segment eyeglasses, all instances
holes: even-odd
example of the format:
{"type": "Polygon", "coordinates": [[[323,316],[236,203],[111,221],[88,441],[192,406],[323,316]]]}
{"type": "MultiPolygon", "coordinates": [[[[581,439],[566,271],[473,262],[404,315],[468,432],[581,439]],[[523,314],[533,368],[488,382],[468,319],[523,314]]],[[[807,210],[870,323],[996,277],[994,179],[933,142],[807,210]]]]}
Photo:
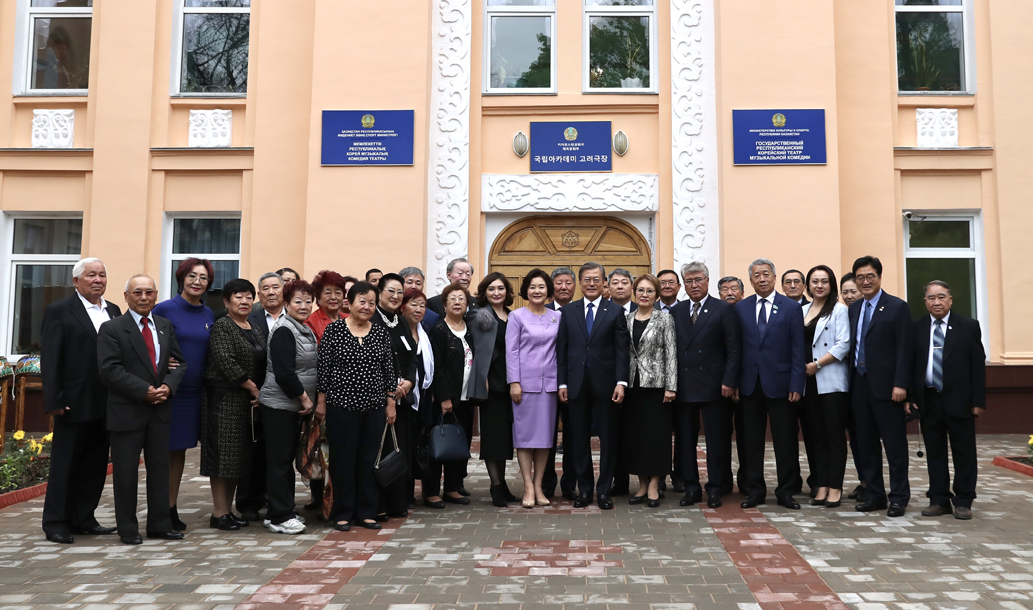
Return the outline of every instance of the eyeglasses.
{"type": "Polygon", "coordinates": [[[858,275],[855,276],[855,280],[859,283],[866,284],[874,282],[879,276],[877,274],[871,273],[872,274],[858,275]]]}
{"type": "Polygon", "coordinates": [[[651,288],[639,288],[636,290],[636,294],[643,295],[647,295],[654,294],[656,293],[655,289],[651,288]]]}
{"type": "Polygon", "coordinates": [[[685,278],[684,281],[686,286],[692,286],[701,285],[708,279],[704,277],[699,277],[697,278],[685,278]]]}
{"type": "Polygon", "coordinates": [[[392,289],[386,289],[383,291],[392,296],[402,295],[404,294],[404,290],[392,289]]]}
{"type": "Polygon", "coordinates": [[[602,283],[602,278],[594,277],[586,277],[581,280],[582,283],[592,285],[602,283]]]}
{"type": "Polygon", "coordinates": [[[663,287],[672,287],[677,286],[679,285],[677,281],[675,280],[661,280],[659,284],[663,287]]]}
{"type": "Polygon", "coordinates": [[[467,300],[463,297],[456,297],[452,298],[448,298],[447,303],[452,304],[461,303],[465,303],[466,301],[467,300]]]}

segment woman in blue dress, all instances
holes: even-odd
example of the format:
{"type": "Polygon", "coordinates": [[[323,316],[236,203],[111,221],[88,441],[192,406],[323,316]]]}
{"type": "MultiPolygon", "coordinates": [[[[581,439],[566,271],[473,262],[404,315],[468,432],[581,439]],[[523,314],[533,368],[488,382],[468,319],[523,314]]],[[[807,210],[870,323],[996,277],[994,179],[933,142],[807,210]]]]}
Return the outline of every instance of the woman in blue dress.
{"type": "Polygon", "coordinates": [[[177,499],[184,468],[186,450],[197,446],[199,438],[203,382],[209,338],[214,321],[213,311],[205,305],[203,298],[214,281],[213,265],[206,259],[188,258],[180,264],[175,274],[180,290],[179,294],[155,306],[154,313],[171,321],[182,352],[187,362],[187,370],[175,395],[171,400],[170,469],[169,495],[172,521],[175,530],[184,531],[187,525],[178,518],[177,499]]]}

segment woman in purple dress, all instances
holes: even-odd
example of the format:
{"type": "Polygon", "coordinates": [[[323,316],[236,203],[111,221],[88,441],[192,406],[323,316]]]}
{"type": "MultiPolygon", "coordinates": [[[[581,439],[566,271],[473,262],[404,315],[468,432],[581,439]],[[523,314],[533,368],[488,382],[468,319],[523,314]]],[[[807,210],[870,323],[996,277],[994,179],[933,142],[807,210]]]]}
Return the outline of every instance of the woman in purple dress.
{"type": "Polygon", "coordinates": [[[550,450],[553,445],[557,408],[557,394],[558,390],[556,344],[561,313],[544,307],[553,294],[553,285],[549,274],[540,269],[534,269],[523,279],[520,294],[529,304],[510,314],[506,335],[507,373],[513,405],[513,445],[517,450],[518,460],[524,484],[522,506],[527,508],[551,504],[542,491],[542,482],[550,450]]]}

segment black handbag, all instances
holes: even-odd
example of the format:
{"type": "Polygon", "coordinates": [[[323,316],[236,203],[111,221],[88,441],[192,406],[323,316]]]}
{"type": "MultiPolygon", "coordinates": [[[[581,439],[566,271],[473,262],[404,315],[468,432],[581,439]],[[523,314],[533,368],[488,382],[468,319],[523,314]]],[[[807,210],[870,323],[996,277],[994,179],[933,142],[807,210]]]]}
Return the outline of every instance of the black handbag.
{"type": "Polygon", "coordinates": [[[380,488],[387,488],[408,472],[408,465],[398,443],[394,424],[386,424],[383,434],[378,457],[373,470],[375,481],[380,488]],[[388,427],[390,428],[394,446],[394,450],[385,457],[383,454],[388,427]]]}
{"type": "Polygon", "coordinates": [[[429,436],[429,454],[431,459],[436,462],[445,462],[466,461],[470,459],[470,453],[469,446],[464,429],[458,424],[458,420],[454,413],[451,413],[457,423],[444,423],[444,416],[441,423],[433,427],[429,436]]]}

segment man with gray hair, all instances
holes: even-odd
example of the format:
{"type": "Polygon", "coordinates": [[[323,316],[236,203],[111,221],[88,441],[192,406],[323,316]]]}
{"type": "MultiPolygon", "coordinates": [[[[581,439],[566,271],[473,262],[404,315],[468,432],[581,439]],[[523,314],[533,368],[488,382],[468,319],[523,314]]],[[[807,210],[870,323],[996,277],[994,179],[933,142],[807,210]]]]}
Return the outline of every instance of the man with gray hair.
{"type": "MultiPolygon", "coordinates": [[[[446,278],[449,285],[458,282],[465,290],[469,291],[474,271],[473,267],[466,258],[457,258],[450,261],[446,268],[446,278]]],[[[427,304],[427,309],[432,311],[440,317],[444,317],[444,310],[440,294],[429,298],[427,304]]],[[[470,307],[472,307],[473,300],[471,298],[470,307]]]]}
{"type": "MultiPolygon", "coordinates": [[[[422,270],[414,266],[404,268],[397,274],[403,278],[403,291],[408,291],[412,289],[418,290],[424,293],[424,288],[425,276],[422,270]]],[[[421,325],[428,334],[441,316],[429,309],[426,309],[421,325]]]]}
{"type": "Polygon", "coordinates": [[[719,280],[718,285],[719,294],[720,298],[733,305],[744,298],[744,286],[742,280],[734,276],[725,276],[719,280]]]}
{"type": "Polygon", "coordinates": [[[550,309],[558,310],[572,301],[576,292],[574,272],[568,267],[558,267],[551,272],[551,277],[553,284],[553,301],[545,306],[550,309]]]}

